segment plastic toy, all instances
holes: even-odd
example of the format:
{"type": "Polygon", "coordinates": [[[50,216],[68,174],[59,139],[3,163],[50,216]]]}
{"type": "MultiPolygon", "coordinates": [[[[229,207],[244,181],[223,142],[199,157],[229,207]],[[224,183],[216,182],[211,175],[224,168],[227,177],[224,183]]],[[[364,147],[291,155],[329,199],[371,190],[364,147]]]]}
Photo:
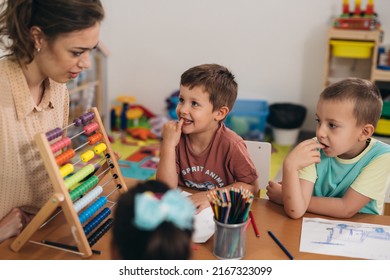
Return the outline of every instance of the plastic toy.
{"type": "Polygon", "coordinates": [[[380,28],[380,23],[378,19],[377,15],[374,10],[374,0],[368,0],[366,10],[362,12],[361,5],[361,0],[355,0],[354,11],[350,13],[349,4],[349,0],[343,0],[342,13],[339,17],[335,19],[334,24],[334,28],[345,29],[368,30],[374,30],[380,28]]]}
{"type": "Polygon", "coordinates": [[[144,113],[142,109],[138,108],[130,108],[132,109],[128,109],[125,113],[126,114],[127,126],[123,129],[126,129],[129,125],[129,121],[131,127],[135,127],[139,125],[139,121],[141,117],[142,117],[144,113]]]}
{"type": "Polygon", "coordinates": [[[132,96],[118,96],[117,101],[123,104],[120,106],[113,106],[111,110],[110,118],[111,131],[121,131],[126,132],[128,128],[142,127],[149,128],[150,126],[148,122],[149,119],[155,117],[155,114],[148,110],[142,105],[134,104],[136,98],[132,96]]]}
{"type": "Polygon", "coordinates": [[[138,109],[142,110],[145,117],[149,119],[150,118],[152,118],[156,116],[156,115],[143,106],[138,104],[132,104],[131,107],[131,109],[138,109]]]}
{"type": "Polygon", "coordinates": [[[124,131],[127,127],[127,119],[126,114],[131,104],[135,102],[135,97],[131,96],[118,96],[117,99],[118,103],[119,102],[123,104],[120,106],[113,106],[110,113],[110,128],[112,131],[116,131],[120,130],[124,131]]]}
{"type": "Polygon", "coordinates": [[[366,7],[365,16],[373,16],[374,14],[374,1],[372,0],[368,0],[367,6],[366,7]]]}
{"type": "Polygon", "coordinates": [[[125,96],[121,95],[123,96],[118,96],[117,99],[118,102],[122,103],[133,104],[136,100],[137,99],[133,96],[127,96],[127,95],[125,96]]]}
{"type": "Polygon", "coordinates": [[[168,114],[171,119],[176,120],[178,119],[176,113],[176,107],[178,103],[179,99],[179,91],[175,91],[166,99],[167,107],[168,114]]]}
{"type": "Polygon", "coordinates": [[[343,12],[341,16],[346,17],[348,17],[350,12],[349,11],[349,0],[343,0],[343,12]]]}
{"type": "Polygon", "coordinates": [[[360,17],[361,13],[361,0],[355,0],[355,7],[354,16],[356,17],[360,17]]]}
{"type": "Polygon", "coordinates": [[[158,137],[153,133],[151,132],[149,128],[139,127],[135,127],[137,128],[127,128],[126,130],[133,138],[140,139],[145,141],[149,139],[155,139],[158,137]]]}

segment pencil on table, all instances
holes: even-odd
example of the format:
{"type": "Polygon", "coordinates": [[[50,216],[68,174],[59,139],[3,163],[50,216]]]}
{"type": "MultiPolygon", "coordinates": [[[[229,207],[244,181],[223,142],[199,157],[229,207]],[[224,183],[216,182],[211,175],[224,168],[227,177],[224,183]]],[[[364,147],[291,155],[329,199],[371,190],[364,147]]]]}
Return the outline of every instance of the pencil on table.
{"type": "Polygon", "coordinates": [[[293,260],[294,258],[291,254],[284,246],[274,234],[270,231],[268,231],[268,233],[275,242],[282,250],[287,256],[290,260],[293,260]]]}
{"type": "Polygon", "coordinates": [[[256,237],[260,237],[260,234],[255,221],[252,211],[250,209],[249,214],[251,220],[252,226],[254,230],[256,237]]]}

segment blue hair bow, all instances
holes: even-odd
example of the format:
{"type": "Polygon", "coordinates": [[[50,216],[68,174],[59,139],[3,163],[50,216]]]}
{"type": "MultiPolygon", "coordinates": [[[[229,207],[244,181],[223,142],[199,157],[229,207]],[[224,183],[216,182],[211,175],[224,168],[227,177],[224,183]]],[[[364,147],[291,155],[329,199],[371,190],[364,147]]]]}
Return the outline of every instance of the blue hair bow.
{"type": "Polygon", "coordinates": [[[186,229],[191,230],[193,226],[193,219],[195,212],[195,208],[191,201],[177,190],[169,190],[159,199],[147,193],[136,194],[135,199],[135,212],[134,223],[136,227],[142,230],[152,230],[158,227],[162,222],[166,221],[172,223],[182,230],[186,229]]]}

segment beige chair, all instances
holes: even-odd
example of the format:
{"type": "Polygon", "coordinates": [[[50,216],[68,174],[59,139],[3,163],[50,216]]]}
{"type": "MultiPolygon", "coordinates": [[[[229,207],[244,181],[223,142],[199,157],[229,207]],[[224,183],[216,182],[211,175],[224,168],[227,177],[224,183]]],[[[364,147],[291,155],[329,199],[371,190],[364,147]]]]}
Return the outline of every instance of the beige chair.
{"type": "Polygon", "coordinates": [[[270,177],[270,172],[271,150],[271,143],[267,142],[253,141],[245,140],[250,157],[256,167],[259,177],[259,183],[260,189],[265,189],[268,184],[270,177]]]}

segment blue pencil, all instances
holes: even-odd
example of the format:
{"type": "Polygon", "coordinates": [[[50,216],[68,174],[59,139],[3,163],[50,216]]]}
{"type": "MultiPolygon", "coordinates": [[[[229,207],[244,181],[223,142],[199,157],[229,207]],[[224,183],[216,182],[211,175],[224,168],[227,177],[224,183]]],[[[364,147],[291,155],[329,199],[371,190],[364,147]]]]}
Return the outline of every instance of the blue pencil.
{"type": "Polygon", "coordinates": [[[271,231],[268,231],[268,233],[271,237],[283,251],[289,258],[291,260],[295,259],[294,258],[291,254],[277,238],[271,231]]]}

